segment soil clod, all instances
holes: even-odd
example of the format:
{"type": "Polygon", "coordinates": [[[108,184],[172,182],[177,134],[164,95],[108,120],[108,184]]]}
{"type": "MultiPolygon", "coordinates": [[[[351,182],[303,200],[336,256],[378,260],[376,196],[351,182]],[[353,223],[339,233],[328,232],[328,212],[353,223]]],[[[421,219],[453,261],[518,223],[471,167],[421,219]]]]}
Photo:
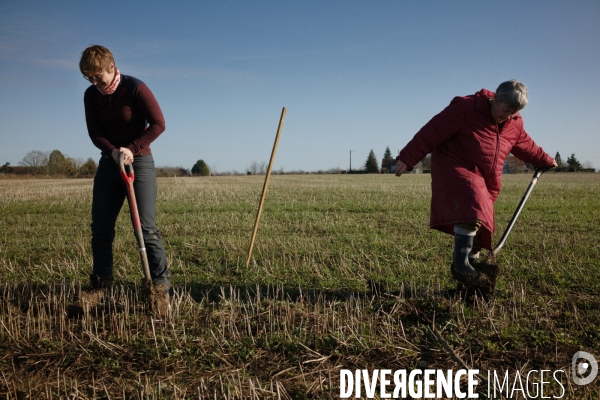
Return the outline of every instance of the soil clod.
{"type": "Polygon", "coordinates": [[[98,304],[105,298],[106,292],[106,288],[101,288],[97,289],[93,289],[86,291],[80,291],[79,298],[84,306],[88,307],[92,307],[98,304]]]}
{"type": "Polygon", "coordinates": [[[168,316],[170,309],[170,303],[169,288],[164,285],[155,285],[149,284],[147,287],[147,291],[149,298],[149,303],[150,311],[155,314],[161,317],[165,317],[168,316]]]}

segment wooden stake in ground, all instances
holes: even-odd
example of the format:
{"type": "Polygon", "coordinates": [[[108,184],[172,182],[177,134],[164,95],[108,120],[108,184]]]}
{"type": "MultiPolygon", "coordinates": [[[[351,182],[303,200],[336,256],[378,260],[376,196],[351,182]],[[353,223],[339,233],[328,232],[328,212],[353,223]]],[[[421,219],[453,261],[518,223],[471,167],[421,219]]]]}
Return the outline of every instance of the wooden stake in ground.
{"type": "Polygon", "coordinates": [[[275,157],[281,130],[282,128],[286,112],[285,106],[282,111],[277,132],[270,159],[262,192],[253,232],[250,245],[247,259],[246,264],[246,268],[248,268],[251,258],[253,248],[257,232],[259,222],[265,198],[269,180],[271,174],[273,162],[275,157]]]}

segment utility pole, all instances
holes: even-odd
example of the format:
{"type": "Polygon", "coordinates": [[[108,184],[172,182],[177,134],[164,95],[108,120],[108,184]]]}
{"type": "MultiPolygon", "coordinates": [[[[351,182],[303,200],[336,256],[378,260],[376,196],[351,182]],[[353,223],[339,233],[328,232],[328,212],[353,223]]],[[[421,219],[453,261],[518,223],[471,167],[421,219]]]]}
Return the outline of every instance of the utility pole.
{"type": "Polygon", "coordinates": [[[351,172],[351,160],[352,154],[351,156],[352,150],[350,150],[350,167],[349,172],[351,172]]]}

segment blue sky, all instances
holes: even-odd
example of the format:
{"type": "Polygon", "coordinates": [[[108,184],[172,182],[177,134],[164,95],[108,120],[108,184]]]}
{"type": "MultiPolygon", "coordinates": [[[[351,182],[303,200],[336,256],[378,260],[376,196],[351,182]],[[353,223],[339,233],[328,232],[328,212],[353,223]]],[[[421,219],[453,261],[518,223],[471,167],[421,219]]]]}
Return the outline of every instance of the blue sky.
{"type": "Polygon", "coordinates": [[[156,165],[191,167],[200,158],[218,172],[246,170],[253,161],[268,161],[282,108],[288,109],[273,169],[316,171],[348,167],[351,149],[353,169],[364,163],[371,148],[380,159],[388,145],[395,156],[421,127],[458,95],[469,95],[483,88],[494,90],[501,81],[515,78],[529,87],[529,104],[522,112],[527,132],[553,157],[559,150],[564,161],[573,152],[579,160],[600,168],[600,144],[597,119],[600,108],[600,3],[596,1],[315,1],[130,1],[126,2],[44,1],[0,2],[0,164],[17,165],[28,151],[58,149],[68,157],[99,159],[99,152],[88,138],[84,117],[83,93],[88,85],[77,68],[82,49],[94,43],[110,48],[122,73],[132,75],[146,82],[157,98],[166,118],[167,129],[152,145],[156,165]]]}

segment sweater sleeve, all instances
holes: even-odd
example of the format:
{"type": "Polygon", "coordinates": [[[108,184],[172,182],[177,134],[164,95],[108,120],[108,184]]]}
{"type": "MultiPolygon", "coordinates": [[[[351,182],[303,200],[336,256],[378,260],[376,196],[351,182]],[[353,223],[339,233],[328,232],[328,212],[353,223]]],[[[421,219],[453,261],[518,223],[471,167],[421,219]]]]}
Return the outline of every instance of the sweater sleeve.
{"type": "Polygon", "coordinates": [[[134,154],[138,153],[141,148],[147,147],[166,129],[165,121],[160,107],[152,92],[150,90],[145,83],[140,83],[137,87],[134,94],[134,99],[136,104],[143,115],[148,125],[142,134],[135,138],[133,142],[127,146],[134,154]]]}
{"type": "Polygon", "coordinates": [[[460,97],[455,97],[447,107],[441,112],[435,116],[415,134],[413,138],[401,151],[396,159],[404,162],[407,166],[409,171],[428,154],[459,131],[464,122],[466,103],[464,99],[460,97]]]}
{"type": "Polygon", "coordinates": [[[519,138],[511,150],[511,153],[515,155],[518,158],[526,162],[530,163],[536,168],[540,168],[551,167],[553,164],[553,158],[545,152],[542,148],[537,145],[524,129],[523,130],[519,138]]]}
{"type": "Polygon", "coordinates": [[[106,156],[110,156],[116,147],[105,137],[98,118],[97,109],[93,105],[94,100],[91,92],[89,90],[84,93],[84,103],[86,123],[89,136],[95,146],[100,149],[102,154],[106,156]]]}

